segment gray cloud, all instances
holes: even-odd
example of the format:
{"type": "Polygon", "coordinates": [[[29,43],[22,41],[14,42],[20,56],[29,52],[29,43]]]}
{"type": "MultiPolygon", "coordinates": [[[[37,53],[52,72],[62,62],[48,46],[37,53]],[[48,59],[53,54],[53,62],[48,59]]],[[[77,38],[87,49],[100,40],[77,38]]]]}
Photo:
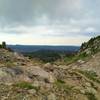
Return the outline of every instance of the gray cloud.
{"type": "MultiPolygon", "coordinates": [[[[23,31],[11,30],[9,32],[9,28],[13,27],[17,27],[16,28],[20,25],[27,27],[31,26],[32,27],[40,25],[48,25],[51,27],[48,29],[54,30],[55,33],[54,34],[53,32],[54,36],[57,31],[59,36],[59,33],[72,35],[76,32],[73,32],[74,28],[76,28],[76,30],[80,30],[80,35],[91,35],[86,33],[84,32],[88,29],[90,28],[88,27],[94,28],[94,30],[89,30],[97,33],[95,34],[98,35],[100,30],[100,16],[99,12],[100,6],[99,7],[100,1],[98,0],[93,1],[89,0],[0,0],[0,27],[7,27],[8,29],[8,33],[20,33],[23,31]],[[64,26],[63,28],[59,26],[64,26]],[[70,29],[70,33],[69,31],[70,29]],[[72,33],[71,31],[72,29],[72,33]],[[53,26],[55,27],[52,27],[53,26]]],[[[3,30],[2,28],[1,32],[3,31],[5,32],[4,28],[3,30]]],[[[93,35],[92,33],[90,34],[93,35]]],[[[6,31],[7,33],[7,30],[6,31]]],[[[79,35],[79,32],[78,33],[79,35]]]]}

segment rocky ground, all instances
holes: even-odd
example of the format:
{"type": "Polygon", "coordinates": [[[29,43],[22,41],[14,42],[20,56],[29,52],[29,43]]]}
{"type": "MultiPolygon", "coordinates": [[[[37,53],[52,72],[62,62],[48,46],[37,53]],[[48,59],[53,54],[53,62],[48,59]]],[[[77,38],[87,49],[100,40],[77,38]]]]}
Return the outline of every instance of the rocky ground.
{"type": "Polygon", "coordinates": [[[100,100],[100,52],[94,54],[90,56],[89,56],[88,60],[86,60],[80,59],[73,63],[69,65],[57,65],[48,63],[46,64],[35,64],[34,61],[31,60],[18,53],[9,51],[5,49],[0,49],[0,100],[100,100]]]}
{"type": "MultiPolygon", "coordinates": [[[[50,63],[39,66],[33,64],[32,61],[15,52],[9,52],[8,50],[2,49],[0,51],[0,100],[99,100],[100,96],[100,76],[96,74],[94,69],[92,70],[93,67],[99,66],[97,67],[98,69],[100,64],[99,61],[100,60],[98,54],[94,55],[93,58],[84,64],[84,61],[78,61],[76,64],[68,66],[60,65],[59,66],[50,64],[50,63]],[[89,65],[90,66],[91,66],[91,70],[84,70],[84,68],[86,69],[90,69],[89,65]],[[92,64],[94,64],[94,65],[92,68],[92,64]],[[75,66],[73,67],[70,66],[75,66]]],[[[98,70],[98,74],[99,74],[99,68],[98,70]]]]}

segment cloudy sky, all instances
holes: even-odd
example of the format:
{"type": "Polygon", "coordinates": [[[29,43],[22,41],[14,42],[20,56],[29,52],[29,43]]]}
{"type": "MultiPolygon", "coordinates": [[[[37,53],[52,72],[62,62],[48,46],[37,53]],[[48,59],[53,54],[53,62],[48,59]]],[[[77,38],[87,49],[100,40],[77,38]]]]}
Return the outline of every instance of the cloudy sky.
{"type": "Polygon", "coordinates": [[[9,44],[21,44],[50,45],[79,45],[83,42],[88,40],[90,37],[94,37],[95,36],[100,35],[99,30],[100,32],[100,0],[0,0],[0,43],[1,41],[5,41],[9,44]]]}

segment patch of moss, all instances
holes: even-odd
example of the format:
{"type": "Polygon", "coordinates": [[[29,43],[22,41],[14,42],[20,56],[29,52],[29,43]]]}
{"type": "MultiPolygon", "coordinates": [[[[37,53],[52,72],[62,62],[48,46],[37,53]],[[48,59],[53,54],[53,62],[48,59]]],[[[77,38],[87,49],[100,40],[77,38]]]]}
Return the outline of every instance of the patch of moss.
{"type": "Polygon", "coordinates": [[[95,95],[95,94],[87,92],[84,94],[87,96],[88,100],[97,100],[96,96],[95,95]]]}

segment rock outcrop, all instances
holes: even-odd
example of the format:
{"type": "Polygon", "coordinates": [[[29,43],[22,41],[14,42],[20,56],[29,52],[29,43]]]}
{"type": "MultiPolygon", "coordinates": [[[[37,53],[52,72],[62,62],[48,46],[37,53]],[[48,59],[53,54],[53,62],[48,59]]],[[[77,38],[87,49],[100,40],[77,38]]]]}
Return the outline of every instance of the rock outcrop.
{"type": "Polygon", "coordinates": [[[98,37],[92,38],[87,42],[83,43],[80,49],[80,52],[83,52],[87,54],[87,55],[91,55],[96,53],[100,51],[100,36],[96,36],[98,37]]]}

